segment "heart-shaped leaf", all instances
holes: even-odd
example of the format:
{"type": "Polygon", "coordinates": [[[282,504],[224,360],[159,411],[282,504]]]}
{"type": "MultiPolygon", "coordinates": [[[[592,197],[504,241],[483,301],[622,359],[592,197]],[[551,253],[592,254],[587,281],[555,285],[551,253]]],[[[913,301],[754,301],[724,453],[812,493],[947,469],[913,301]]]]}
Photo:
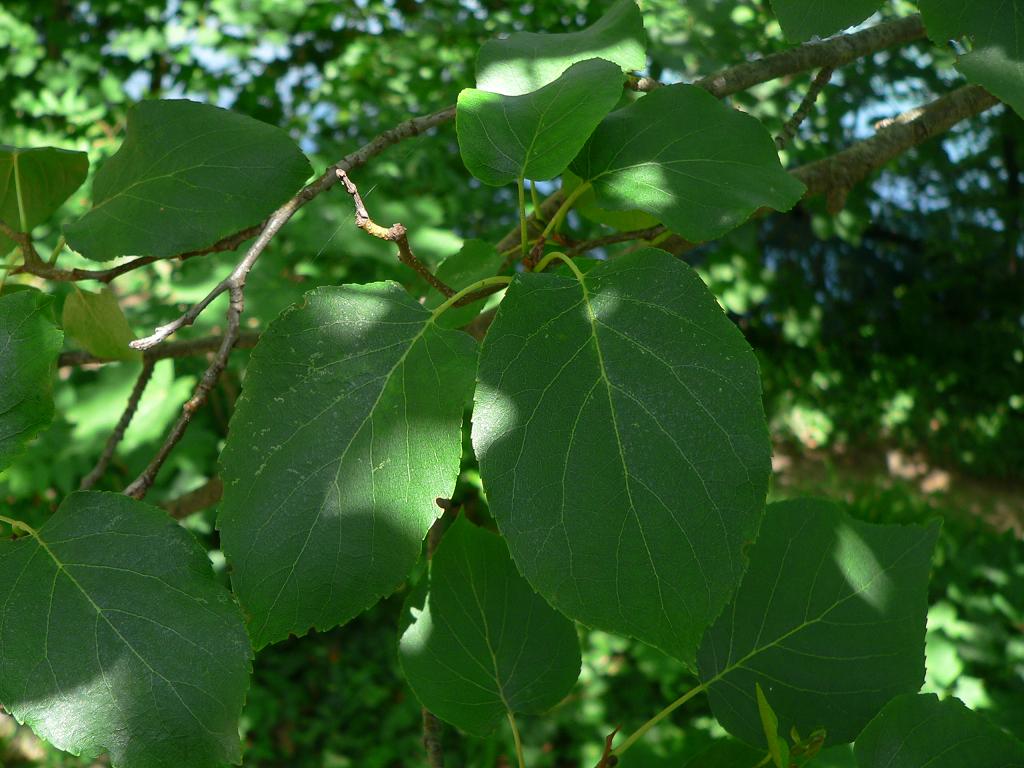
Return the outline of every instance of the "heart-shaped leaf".
{"type": "MultiPolygon", "coordinates": [[[[46,221],[86,179],[89,164],[87,153],[50,147],[24,149],[0,144],[0,219],[16,231],[29,232],[36,226],[46,221]]],[[[0,233],[0,254],[8,252],[15,244],[0,233]]]]}
{"type": "Polygon", "coordinates": [[[52,298],[32,289],[25,289],[0,296],[0,470],[8,466],[27,441],[51,421],[54,411],[52,391],[56,362],[64,336],[52,323],[52,298]]]}
{"type": "Polygon", "coordinates": [[[770,0],[787,40],[794,42],[802,42],[814,36],[827,36],[857,24],[865,20],[881,7],[883,0],[770,0]]]}
{"type": "Polygon", "coordinates": [[[1008,104],[1024,118],[1024,19],[1024,0],[920,0],[919,5],[929,35],[935,42],[945,45],[948,41],[968,36],[973,49],[959,59],[958,67],[969,80],[983,86],[994,95],[1008,104]]]}
{"type": "Polygon", "coordinates": [[[440,512],[434,500],[451,495],[459,472],[463,415],[471,395],[476,355],[476,342],[465,333],[438,327],[433,316],[394,282],[368,285],[321,288],[307,294],[304,304],[285,311],[262,335],[253,353],[222,457],[224,492],[219,519],[223,548],[232,566],[232,584],[250,618],[250,633],[257,648],[311,628],[328,629],[349,620],[397,588],[418,560],[423,537],[440,512]]]}
{"type": "Polygon", "coordinates": [[[107,260],[124,255],[169,256],[206,247],[260,221],[291,196],[312,172],[308,161],[285,131],[238,113],[186,100],[143,101],[129,110],[126,137],[120,149],[97,171],[92,188],[93,207],[82,219],[64,228],[70,246],[90,259],[107,260]]]}
{"type": "Polygon", "coordinates": [[[932,768],[1024,768],[1024,743],[990,723],[981,715],[971,711],[957,699],[940,700],[934,695],[910,695],[896,697],[871,721],[857,739],[855,749],[858,768],[896,768],[924,766],[932,768]]]}
{"type": "Polygon", "coordinates": [[[502,539],[460,518],[446,533],[431,562],[429,589],[416,591],[406,604],[398,651],[406,678],[420,702],[437,716],[474,735],[487,736],[508,714],[544,712],[564,698],[579,677],[581,659],[575,625],[548,605],[515,570],[502,539]]]}
{"type": "Polygon", "coordinates": [[[918,690],[924,678],[924,639],[929,568],[939,526],[872,525],[852,519],[835,505],[814,499],[771,504],[750,557],[750,564],[731,606],[726,608],[705,637],[699,653],[699,667],[715,716],[730,733],[754,745],[765,744],[755,691],[759,684],[779,721],[782,734],[794,728],[805,734],[824,728],[827,745],[852,742],[866,723],[895,695],[918,690]]]}
{"type": "Polygon", "coordinates": [[[770,466],[770,450],[755,356],[693,269],[660,250],[643,249],[576,274],[519,274],[507,292],[481,349],[472,435],[490,508],[507,540],[512,557],[527,580],[558,609],[585,624],[636,637],[692,665],[701,636],[736,589],[744,569],[743,546],[755,537],[762,514],[770,466]]]}
{"type": "Polygon", "coordinates": [[[458,97],[456,124],[460,149],[465,166],[475,177],[490,185],[501,186],[522,178],[543,180],[554,178],[568,166],[598,124],[616,104],[621,96],[624,77],[617,65],[601,59],[590,59],[571,66],[555,81],[534,92],[518,96],[507,96],[475,89],[464,89],[458,97]]]}
{"type": "Polygon", "coordinates": [[[711,240],[736,227],[762,206],[787,211],[802,197],[805,187],[782,169],[772,138],[756,119],[728,107],[702,89],[688,84],[661,87],[627,107],[612,113],[600,124],[570,169],[594,187],[597,205],[611,210],[645,210],[677,233],[693,241],[711,240]]]}
{"type": "Polygon", "coordinates": [[[205,550],[163,511],[120,494],[92,492],[71,494],[40,530],[14,541],[0,539],[0,700],[17,719],[63,750],[90,757],[109,752],[114,768],[164,768],[169,765],[212,768],[240,760],[238,720],[247,689],[252,655],[239,607],[214,577],[205,550]]]}
{"type": "Polygon", "coordinates": [[[516,33],[506,38],[487,41],[479,51],[476,69],[478,89],[506,95],[520,95],[532,92],[554,81],[573,64],[592,58],[600,58],[613,62],[626,72],[640,70],[646,67],[646,43],[642,15],[634,0],[619,0],[594,24],[582,31],[558,34],[516,33]]]}

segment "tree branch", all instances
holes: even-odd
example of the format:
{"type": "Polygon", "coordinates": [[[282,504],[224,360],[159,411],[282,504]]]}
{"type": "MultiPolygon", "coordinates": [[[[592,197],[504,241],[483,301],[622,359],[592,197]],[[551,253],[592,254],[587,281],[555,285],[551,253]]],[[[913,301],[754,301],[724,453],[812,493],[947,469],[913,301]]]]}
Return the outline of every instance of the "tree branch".
{"type": "MultiPolygon", "coordinates": [[[[166,342],[143,353],[143,358],[153,361],[171,358],[180,358],[197,356],[216,351],[222,343],[223,336],[217,335],[188,340],[166,342]]],[[[58,367],[94,365],[119,362],[124,360],[96,356],[83,350],[75,350],[61,353],[58,359],[58,367]]],[[[254,331],[241,331],[234,348],[247,349],[254,347],[261,335],[254,331]]]]}
{"type": "Polygon", "coordinates": [[[124,411],[107,441],[100,457],[93,469],[83,478],[79,486],[81,490],[90,490],[102,476],[106,470],[115,452],[134,416],[146,388],[152,376],[155,364],[154,359],[143,359],[142,368],[128,399],[124,411]]]}
{"type": "Polygon", "coordinates": [[[833,67],[823,67],[813,78],[808,90],[797,109],[792,116],[784,125],[775,141],[777,150],[782,150],[794,137],[799,127],[810,114],[820,94],[829,82],[834,71],[833,67]]]}
{"type": "Polygon", "coordinates": [[[339,168],[335,173],[349,195],[353,198],[355,209],[355,222],[358,228],[374,237],[397,244],[400,261],[410,267],[447,298],[453,296],[455,291],[433,274],[414,254],[409,244],[406,228],[400,223],[393,224],[389,229],[374,222],[368,213],[357,187],[344,170],[339,168]]]}

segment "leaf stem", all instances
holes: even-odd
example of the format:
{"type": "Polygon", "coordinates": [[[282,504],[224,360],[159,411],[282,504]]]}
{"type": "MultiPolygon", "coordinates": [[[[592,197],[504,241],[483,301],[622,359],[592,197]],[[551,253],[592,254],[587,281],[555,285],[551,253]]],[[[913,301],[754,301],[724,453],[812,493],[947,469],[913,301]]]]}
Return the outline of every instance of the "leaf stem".
{"type": "Polygon", "coordinates": [[[61,235],[50,256],[47,264],[52,267],[56,262],[66,243],[65,235],[61,235]]]}
{"type": "Polygon", "coordinates": [[[767,765],[771,762],[772,758],[771,752],[767,754],[752,768],[761,768],[767,765]]]}
{"type": "Polygon", "coordinates": [[[433,318],[435,319],[463,298],[472,293],[497,285],[506,285],[512,282],[512,277],[508,276],[498,275],[478,281],[455,293],[433,311],[433,318]]]}
{"type": "Polygon", "coordinates": [[[517,180],[518,202],[520,229],[520,234],[521,254],[524,259],[528,256],[529,243],[528,242],[528,229],[526,215],[525,198],[524,179],[521,175],[517,180]]]}
{"type": "Polygon", "coordinates": [[[648,732],[652,728],[685,703],[706,689],[709,683],[705,682],[691,689],[659,712],[641,726],[622,743],[612,751],[612,755],[620,756],[648,732]]]}
{"type": "Polygon", "coordinates": [[[541,272],[553,261],[557,259],[565,263],[572,271],[578,280],[583,281],[584,275],[574,263],[572,259],[560,252],[552,252],[544,257],[536,266],[534,269],[535,272],[541,272]]]}
{"type": "Polygon", "coordinates": [[[543,231],[541,237],[541,241],[546,241],[551,234],[560,224],[580,196],[590,189],[591,183],[586,181],[577,186],[567,197],[552,217],[543,231]]]}
{"type": "Polygon", "coordinates": [[[29,234],[29,230],[23,196],[22,184],[20,174],[20,169],[18,161],[19,156],[16,151],[13,155],[13,165],[15,180],[15,185],[16,197],[19,215],[19,221],[22,232],[29,234]]]}
{"type": "Polygon", "coordinates": [[[0,515],[0,522],[5,523],[15,530],[20,529],[33,536],[34,537],[38,537],[36,530],[25,523],[19,520],[0,515]]]}
{"type": "Polygon", "coordinates": [[[530,184],[530,191],[533,210],[533,214],[539,222],[541,219],[541,203],[538,196],[535,182],[531,181],[530,184]]]}
{"type": "Polygon", "coordinates": [[[517,760],[519,768],[525,768],[525,762],[523,754],[521,737],[513,713],[507,710],[507,716],[512,732],[514,741],[517,760]]]}

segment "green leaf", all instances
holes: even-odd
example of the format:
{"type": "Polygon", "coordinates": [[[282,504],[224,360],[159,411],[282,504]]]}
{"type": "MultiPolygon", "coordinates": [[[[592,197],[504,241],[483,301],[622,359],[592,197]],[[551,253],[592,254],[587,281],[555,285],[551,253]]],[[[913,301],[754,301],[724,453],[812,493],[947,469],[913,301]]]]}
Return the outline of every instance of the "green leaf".
{"type": "MultiPolygon", "coordinates": [[[[48,219],[84,181],[88,172],[88,157],[86,153],[50,147],[24,149],[0,144],[0,219],[14,230],[28,232],[48,219]]],[[[0,233],[0,254],[8,252],[15,243],[0,233]]]]}
{"type": "MultiPolygon", "coordinates": [[[[505,263],[505,257],[500,254],[492,244],[481,240],[467,240],[459,251],[445,259],[438,267],[435,274],[443,282],[457,291],[483,279],[499,274],[505,263]]],[[[487,300],[486,298],[461,307],[452,307],[437,318],[437,325],[447,328],[458,328],[470,322],[479,314],[487,300]]],[[[429,289],[424,306],[429,309],[436,309],[446,299],[437,289],[429,289]]]]}
{"type": "Polygon", "coordinates": [[[57,358],[62,344],[63,334],[55,328],[51,318],[51,298],[35,290],[22,290],[0,296],[0,470],[8,466],[20,452],[26,442],[50,422],[54,414],[53,383],[57,358]]]}
{"type": "Polygon", "coordinates": [[[983,86],[994,95],[1008,104],[1020,115],[1024,117],[1024,32],[1024,0],[972,0],[966,3],[961,0],[920,0],[919,5],[929,36],[941,45],[966,36],[972,41],[972,50],[960,58],[958,67],[968,80],[983,86]]]}
{"type": "Polygon", "coordinates": [[[514,568],[503,540],[461,518],[446,532],[432,560],[428,592],[411,595],[404,612],[399,644],[400,659],[406,678],[420,702],[438,717],[473,735],[486,736],[510,713],[540,714],[563,699],[579,677],[581,657],[575,626],[538,596],[514,568]]]}
{"type": "Polygon", "coordinates": [[[934,768],[1024,768],[1024,743],[1003,731],[953,698],[941,701],[933,694],[923,695],[906,695],[895,698],[872,720],[857,739],[855,751],[858,768],[894,768],[925,766],[934,768]]]}
{"type": "Polygon", "coordinates": [[[756,698],[758,711],[761,722],[762,728],[771,758],[777,768],[789,768],[789,752],[788,747],[784,739],[780,739],[778,729],[779,722],[775,713],[765,696],[760,683],[755,683],[756,698]]]}
{"type": "Polygon", "coordinates": [[[883,0],[770,0],[787,40],[794,42],[802,42],[814,36],[828,36],[864,21],[881,7],[883,0]]]}
{"type": "Polygon", "coordinates": [[[873,525],[854,520],[831,503],[814,499],[771,504],[750,557],[750,565],[735,598],[707,633],[699,654],[700,678],[706,683],[713,712],[727,731],[751,744],[765,744],[755,693],[758,683],[769,697],[785,734],[794,727],[803,734],[825,728],[827,745],[850,742],[887,701],[898,694],[918,690],[924,677],[924,639],[930,557],[940,528],[937,523],[926,526],[873,525]]]}
{"type": "Polygon", "coordinates": [[[583,31],[558,34],[516,33],[506,38],[487,41],[480,49],[476,65],[477,88],[506,95],[520,95],[532,92],[554,81],[570,66],[587,59],[598,58],[613,62],[625,71],[643,70],[646,65],[646,43],[642,15],[634,0],[619,0],[595,23],[583,31]]]}
{"type": "Polygon", "coordinates": [[[219,240],[260,221],[295,193],[312,171],[306,158],[285,131],[240,114],[186,100],[143,101],[128,111],[126,139],[119,150],[97,171],[92,188],[93,207],[82,219],[64,228],[69,245],[86,257],[102,261],[125,255],[168,256],[208,247],[219,240]]]}
{"type": "Polygon", "coordinates": [[[762,206],[787,211],[801,198],[806,187],[783,170],[771,137],[756,119],[726,106],[701,88],[685,84],[661,87],[626,107],[612,113],[603,121],[572,165],[570,170],[593,185],[598,206],[613,210],[643,210],[653,215],[678,234],[693,241],[711,240],[738,226],[762,206]]]}
{"type": "Polygon", "coordinates": [[[763,758],[763,753],[740,742],[729,740],[722,740],[714,743],[685,764],[685,768],[734,768],[754,766],[763,758]]]}
{"type": "Polygon", "coordinates": [[[571,66],[554,82],[534,92],[518,96],[506,96],[477,89],[465,89],[458,96],[456,125],[461,155],[466,167],[476,178],[490,185],[501,186],[522,178],[541,180],[554,178],[568,166],[598,124],[617,103],[621,96],[624,77],[617,65],[601,59],[590,59],[571,66]]]}
{"type": "Polygon", "coordinates": [[[58,748],[91,757],[107,750],[115,768],[213,767],[240,760],[238,720],[247,689],[252,655],[239,608],[214,578],[205,550],[161,510],[115,493],[80,493],[71,494],[38,532],[0,545],[0,699],[12,714],[58,748]]]}
{"type": "Polygon", "coordinates": [[[741,549],[757,534],[767,488],[770,450],[756,361],[749,346],[691,267],[661,251],[645,249],[596,266],[578,277],[549,273],[519,274],[502,302],[482,347],[472,435],[490,508],[508,542],[512,557],[527,580],[558,609],[585,624],[638,638],[692,665],[701,635],[733,593],[745,568],[741,549]]]}
{"type": "Polygon", "coordinates": [[[109,288],[105,287],[97,293],[81,290],[76,285],[65,301],[62,314],[62,324],[66,333],[80,343],[84,349],[96,356],[116,360],[141,359],[141,353],[127,346],[135,337],[119,305],[117,298],[109,288]]]}
{"type": "Polygon", "coordinates": [[[232,568],[232,583],[250,619],[250,633],[257,648],[311,628],[328,629],[351,619],[397,587],[417,561],[424,536],[440,512],[434,499],[451,496],[460,468],[462,418],[472,392],[476,342],[467,334],[437,327],[432,315],[395,283],[320,288],[307,294],[304,304],[285,311],[263,334],[252,356],[221,460],[225,489],[219,517],[223,548],[232,568]]]}

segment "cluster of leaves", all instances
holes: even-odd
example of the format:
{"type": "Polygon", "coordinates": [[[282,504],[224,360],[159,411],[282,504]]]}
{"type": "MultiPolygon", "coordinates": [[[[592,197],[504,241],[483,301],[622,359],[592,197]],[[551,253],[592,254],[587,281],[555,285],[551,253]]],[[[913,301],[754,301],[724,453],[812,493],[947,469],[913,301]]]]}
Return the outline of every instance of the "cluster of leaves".
{"type": "MultiPolygon", "coordinates": [[[[884,765],[899,753],[912,763],[955,764],[961,745],[983,740],[985,765],[1017,764],[1024,746],[959,705],[915,695],[924,677],[925,586],[938,526],[862,524],[824,501],[765,505],[771,455],[755,357],[696,272],[664,252],[648,247],[603,263],[543,252],[544,239],[586,193],[600,211],[643,212],[691,241],[723,236],[763,206],[788,211],[804,188],[782,169],[769,134],[756,119],[733,110],[693,85],[666,86],[619,107],[626,73],[644,64],[643,24],[636,5],[625,0],[589,30],[561,39],[522,33],[483,47],[476,88],[463,91],[457,107],[458,140],[465,165],[482,183],[516,185],[525,229],[525,186],[572,171],[574,186],[519,273],[475,278],[478,265],[507,261],[491,246],[468,248],[441,269],[457,293],[424,306],[395,282],[320,288],[280,315],[260,337],[221,459],[225,491],[217,522],[231,571],[231,593],[214,580],[201,547],[157,509],[113,493],[73,493],[41,528],[0,516],[20,536],[0,545],[0,700],[43,737],[75,753],[109,752],[116,765],[213,765],[240,759],[236,728],[254,648],[351,620],[406,580],[459,474],[464,420],[472,400],[472,443],[499,537],[462,519],[449,529],[403,618],[399,651],[408,681],[423,705],[469,733],[488,733],[505,717],[546,710],[564,697],[579,675],[580,655],[574,620],[662,648],[701,681],[658,718],[703,690],[725,730],[764,749],[779,768],[813,758],[822,745],[855,741],[860,768],[884,765]],[[448,313],[477,291],[508,286],[480,350],[448,313]],[[942,721],[946,743],[915,736],[932,720],[942,721]]],[[[187,101],[152,101],[132,108],[122,149],[95,174],[92,210],[65,230],[69,244],[86,258],[163,257],[200,249],[261,220],[309,178],[310,163],[283,131],[244,116],[187,101]]],[[[44,294],[20,289],[0,297],[2,459],[6,466],[53,415],[49,391],[60,340],[44,294]]],[[[52,150],[9,150],[16,229],[25,236],[81,183],[82,157],[52,150]]],[[[107,298],[65,303],[64,330],[99,355],[125,337],[107,298]]],[[[971,77],[989,78],[989,67],[964,67],[971,77]]],[[[643,727],[615,750],[622,753],[647,730],[643,727]]]]}

